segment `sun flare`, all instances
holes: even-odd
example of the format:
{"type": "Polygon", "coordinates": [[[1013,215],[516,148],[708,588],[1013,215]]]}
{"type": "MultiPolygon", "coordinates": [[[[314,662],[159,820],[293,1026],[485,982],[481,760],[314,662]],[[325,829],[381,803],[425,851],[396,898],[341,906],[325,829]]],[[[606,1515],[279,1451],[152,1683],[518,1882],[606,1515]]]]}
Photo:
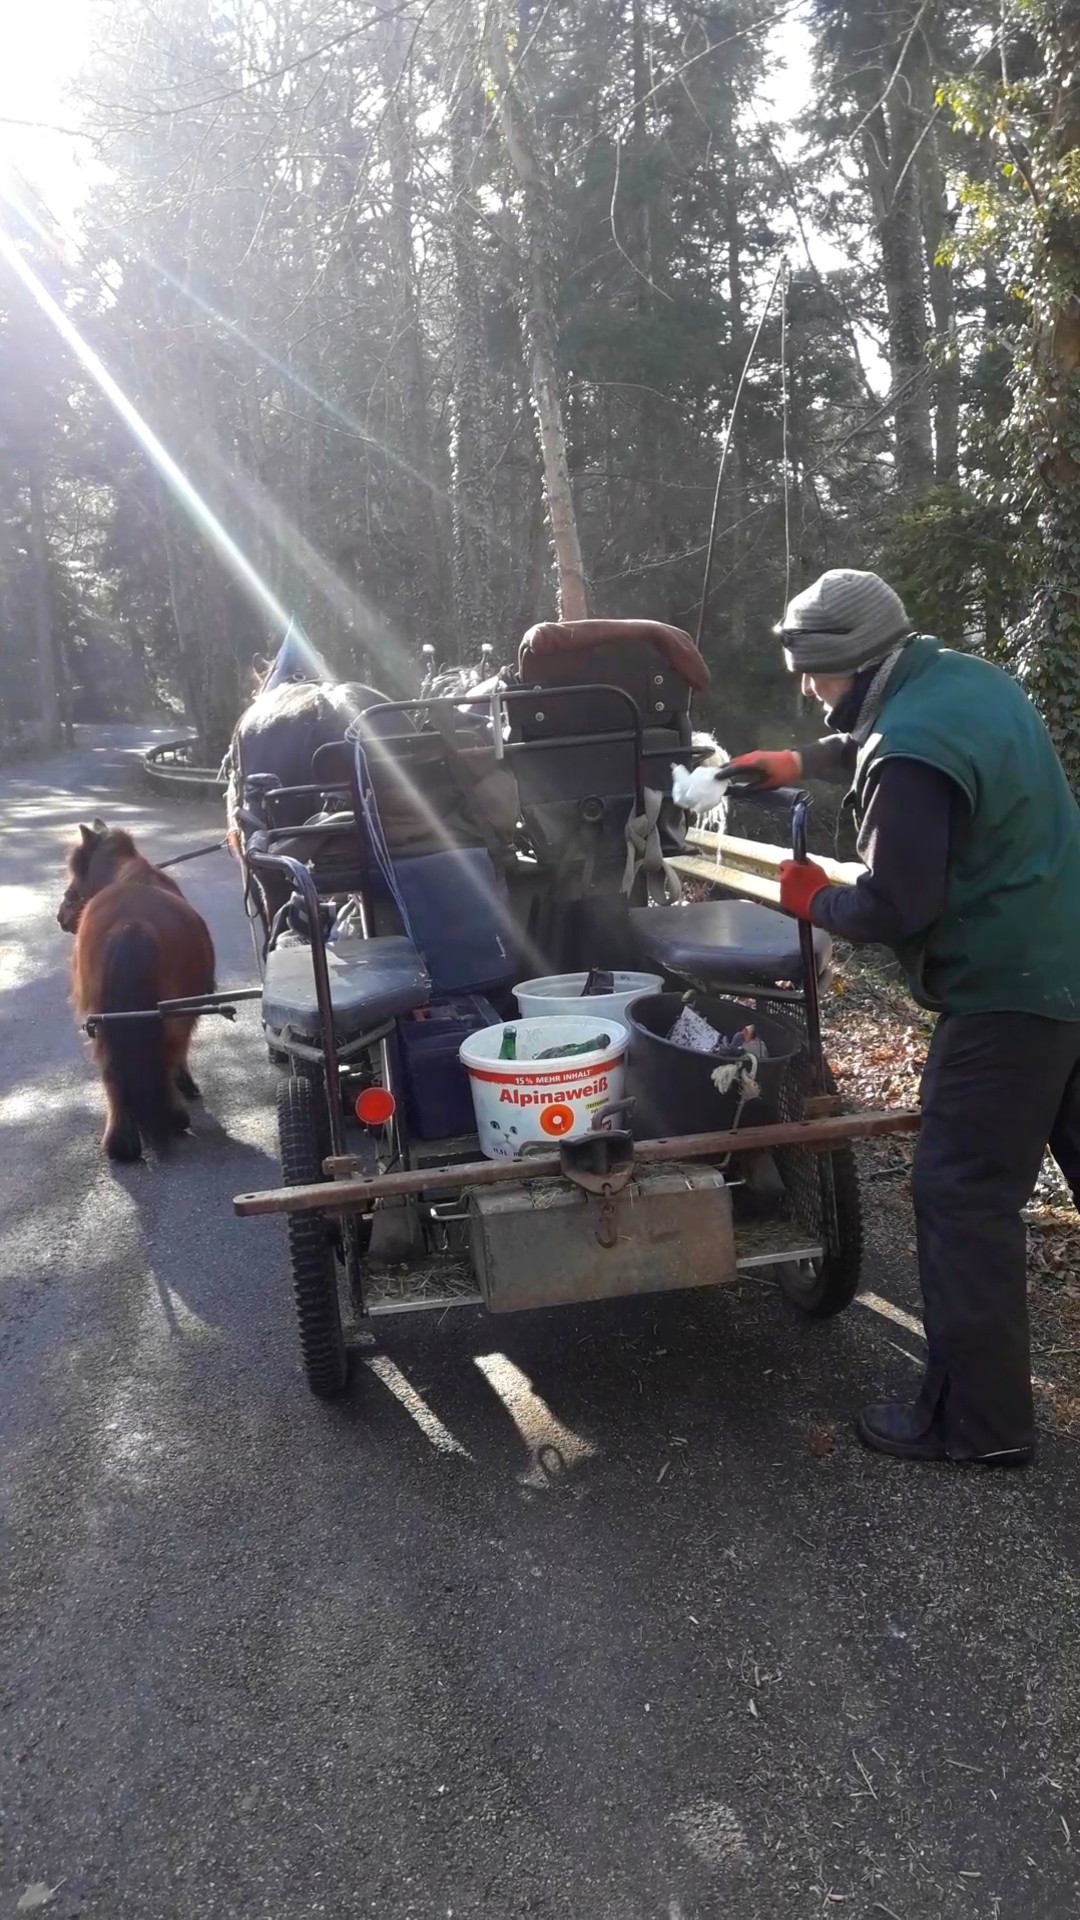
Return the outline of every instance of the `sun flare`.
{"type": "Polygon", "coordinates": [[[27,177],[46,197],[68,208],[78,196],[81,143],[59,129],[75,125],[66,95],[85,57],[97,9],[92,0],[36,0],[36,5],[12,5],[3,9],[0,30],[0,167],[27,177]]]}

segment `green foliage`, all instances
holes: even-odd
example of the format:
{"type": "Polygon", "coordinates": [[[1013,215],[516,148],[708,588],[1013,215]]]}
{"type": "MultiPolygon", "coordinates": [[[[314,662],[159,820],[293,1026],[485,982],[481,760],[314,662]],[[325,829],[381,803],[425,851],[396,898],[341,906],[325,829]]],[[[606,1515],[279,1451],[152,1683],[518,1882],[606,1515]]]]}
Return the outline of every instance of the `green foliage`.
{"type": "Polygon", "coordinates": [[[1043,713],[1075,789],[1080,794],[1080,324],[1080,127],[1074,77],[1080,53],[1080,11],[1064,0],[1016,0],[1002,21],[1006,32],[1019,30],[1024,75],[954,90],[950,101],[958,119],[990,141],[998,161],[992,176],[977,185],[967,182],[962,199],[965,223],[960,244],[968,257],[993,248],[1015,309],[1014,404],[1007,428],[1012,498],[1021,505],[1026,547],[1021,567],[1030,585],[1027,605],[1010,638],[1019,673],[1043,713]]]}
{"type": "Polygon", "coordinates": [[[880,569],[898,590],[917,626],[953,644],[968,644],[993,653],[1002,616],[1016,605],[1022,582],[1022,561],[1014,524],[1006,506],[963,489],[937,488],[893,523],[880,556],[880,569]],[[988,608],[987,599],[992,590],[998,603],[988,608]]]}

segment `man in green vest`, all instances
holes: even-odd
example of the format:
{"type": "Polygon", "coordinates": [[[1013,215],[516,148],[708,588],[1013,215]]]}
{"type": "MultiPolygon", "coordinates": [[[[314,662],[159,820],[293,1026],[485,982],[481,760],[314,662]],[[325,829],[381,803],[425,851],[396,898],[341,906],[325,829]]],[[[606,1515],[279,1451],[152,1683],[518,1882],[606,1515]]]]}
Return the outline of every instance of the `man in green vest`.
{"type": "Polygon", "coordinates": [[[912,1177],[928,1357],[922,1388],[913,1405],[892,1403],[864,1408],[856,1427],[867,1446],[901,1458],[1020,1465],[1031,1460],[1035,1441],[1026,1293],[1026,1235],[1022,1218],[1048,1145],[1080,1205],[1080,813],[1041,719],[1016,682],[995,666],[914,633],[899,596],[874,573],[832,569],[790,603],[780,629],[788,666],[825,708],[829,737],[797,752],[748,754],[740,761],[774,789],[808,778],[847,782],[866,872],[854,886],[834,887],[815,863],[781,867],[781,901],[786,910],[848,941],[886,944],[896,953],[917,1003],[939,1015],[922,1083],[922,1121],[912,1177]]]}

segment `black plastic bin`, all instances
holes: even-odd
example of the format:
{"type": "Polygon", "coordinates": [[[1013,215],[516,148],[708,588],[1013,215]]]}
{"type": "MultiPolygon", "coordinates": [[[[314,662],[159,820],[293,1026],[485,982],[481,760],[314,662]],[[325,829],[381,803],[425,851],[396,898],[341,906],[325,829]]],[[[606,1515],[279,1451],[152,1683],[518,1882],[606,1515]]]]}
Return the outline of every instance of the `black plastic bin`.
{"type": "MultiPolygon", "coordinates": [[[[684,1004],[684,995],[672,992],[643,996],[629,1005],[624,1018],[630,1034],[628,1057],[628,1093],[634,1097],[632,1127],[638,1139],[669,1137],[728,1128],[735,1122],[740,1096],[737,1087],[722,1095],[713,1085],[710,1077],[723,1058],[694,1051],[666,1039],[684,1004]]],[[[768,1057],[758,1063],[759,1096],[744,1106],[739,1124],[753,1126],[777,1121],[782,1085],[804,1043],[797,1029],[776,1017],[757,1012],[753,1007],[724,998],[694,995],[692,1006],[717,1032],[730,1037],[750,1025],[768,1049],[768,1057]]]]}

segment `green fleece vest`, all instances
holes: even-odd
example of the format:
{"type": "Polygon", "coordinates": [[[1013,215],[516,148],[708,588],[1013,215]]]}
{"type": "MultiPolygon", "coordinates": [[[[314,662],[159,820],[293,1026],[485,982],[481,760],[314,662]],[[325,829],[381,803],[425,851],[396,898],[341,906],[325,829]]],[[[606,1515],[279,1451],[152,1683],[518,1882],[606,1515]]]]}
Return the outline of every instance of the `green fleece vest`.
{"type": "Polygon", "coordinates": [[[1080,1021],[1080,813],[1041,718],[1016,682],[998,668],[978,658],[945,649],[935,640],[921,636],[908,645],[897,662],[872,734],[860,749],[852,791],[858,818],[864,813],[876,770],[890,757],[917,759],[947,774],[963,791],[970,811],[954,834],[944,912],[929,932],[896,948],[914,998],[926,1008],[957,1014],[1020,1012],[1080,1021]]]}

